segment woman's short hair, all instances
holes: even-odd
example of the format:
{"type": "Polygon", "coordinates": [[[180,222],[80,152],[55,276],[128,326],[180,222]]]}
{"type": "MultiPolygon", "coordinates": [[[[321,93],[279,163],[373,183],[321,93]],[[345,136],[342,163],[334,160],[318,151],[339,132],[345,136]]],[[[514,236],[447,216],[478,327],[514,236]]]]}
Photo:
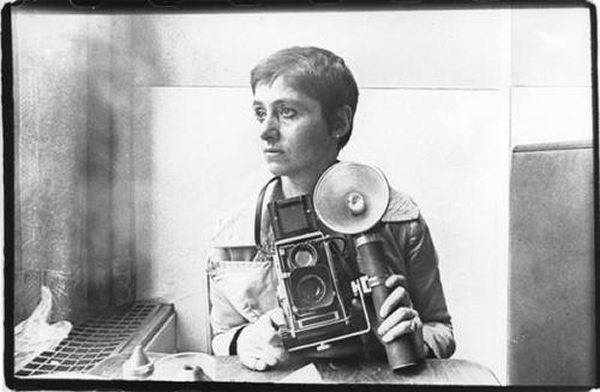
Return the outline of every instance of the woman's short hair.
{"type": "Polygon", "coordinates": [[[259,63],[251,72],[251,86],[253,94],[258,83],[272,84],[279,76],[284,76],[286,80],[292,87],[316,100],[320,103],[325,120],[330,127],[335,123],[337,111],[346,105],[350,107],[352,111],[349,132],[340,139],[338,146],[338,151],[346,145],[351,135],[354,115],[356,111],[358,99],[358,90],[355,79],[342,58],[327,50],[314,47],[290,47],[276,52],[259,63]]]}

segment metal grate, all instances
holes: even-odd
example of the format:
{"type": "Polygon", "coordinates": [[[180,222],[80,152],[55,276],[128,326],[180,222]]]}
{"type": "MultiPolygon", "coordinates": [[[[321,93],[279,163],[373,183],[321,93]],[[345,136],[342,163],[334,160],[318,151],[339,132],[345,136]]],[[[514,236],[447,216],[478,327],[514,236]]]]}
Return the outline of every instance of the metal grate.
{"type": "Polygon", "coordinates": [[[36,357],[17,372],[15,376],[31,376],[59,372],[82,372],[90,370],[101,361],[111,355],[120,352],[135,335],[137,330],[145,323],[149,315],[158,308],[160,304],[148,302],[140,302],[125,310],[113,310],[74,326],[68,336],[52,351],[43,352],[36,357]]]}

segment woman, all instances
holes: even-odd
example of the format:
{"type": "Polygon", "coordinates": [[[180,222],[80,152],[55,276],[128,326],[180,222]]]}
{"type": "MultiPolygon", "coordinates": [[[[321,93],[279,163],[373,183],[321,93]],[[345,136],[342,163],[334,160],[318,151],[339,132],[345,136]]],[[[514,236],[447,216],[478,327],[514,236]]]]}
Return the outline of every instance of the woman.
{"type": "MultiPolygon", "coordinates": [[[[351,135],[358,97],[356,82],[342,59],[329,51],[311,47],[292,47],[275,53],[256,66],[251,73],[251,85],[254,96],[253,107],[263,143],[263,152],[269,171],[279,179],[267,188],[266,202],[312,193],[314,187],[322,173],[337,161],[338,153],[347,143],[351,135]]],[[[244,365],[254,370],[262,371],[284,360],[286,355],[276,328],[284,322],[276,298],[276,280],[272,265],[273,235],[266,213],[256,219],[260,222],[260,243],[255,245],[252,237],[255,221],[253,205],[241,209],[222,222],[214,239],[214,251],[207,269],[211,278],[211,324],[213,331],[213,350],[216,355],[238,355],[244,365]]],[[[389,342],[409,334],[418,348],[420,356],[448,357],[455,351],[452,327],[439,276],[437,256],[427,227],[418,208],[408,196],[392,190],[390,204],[381,224],[385,243],[385,253],[392,270],[384,283],[391,292],[378,311],[384,319],[375,332],[383,343],[389,342]]],[[[381,344],[368,344],[375,339],[371,336],[366,339],[348,339],[337,344],[324,355],[337,356],[363,356],[382,355],[381,344]]]]}

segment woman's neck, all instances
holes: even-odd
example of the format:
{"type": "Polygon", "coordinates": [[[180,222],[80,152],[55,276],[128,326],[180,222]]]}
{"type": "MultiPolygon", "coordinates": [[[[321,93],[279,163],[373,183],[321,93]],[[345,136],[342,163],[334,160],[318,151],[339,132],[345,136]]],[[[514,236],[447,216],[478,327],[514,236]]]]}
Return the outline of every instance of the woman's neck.
{"type": "Polygon", "coordinates": [[[311,194],[319,178],[306,178],[308,177],[300,178],[295,177],[293,178],[284,176],[282,179],[282,190],[284,197],[288,198],[306,194],[311,194]]]}

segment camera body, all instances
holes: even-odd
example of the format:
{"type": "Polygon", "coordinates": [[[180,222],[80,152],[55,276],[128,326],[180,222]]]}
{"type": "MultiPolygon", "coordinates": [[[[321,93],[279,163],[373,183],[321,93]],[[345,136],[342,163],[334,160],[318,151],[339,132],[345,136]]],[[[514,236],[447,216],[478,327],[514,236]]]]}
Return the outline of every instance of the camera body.
{"type": "Polygon", "coordinates": [[[370,325],[363,290],[344,273],[340,252],[335,251],[334,237],[326,235],[319,230],[311,196],[303,195],[269,203],[268,208],[275,238],[275,261],[278,280],[277,297],[285,317],[286,325],[280,327],[279,331],[285,348],[289,351],[293,351],[311,347],[323,350],[329,347],[331,342],[370,332],[370,325]],[[352,308],[352,298],[358,298],[361,302],[361,311],[352,308]]]}

